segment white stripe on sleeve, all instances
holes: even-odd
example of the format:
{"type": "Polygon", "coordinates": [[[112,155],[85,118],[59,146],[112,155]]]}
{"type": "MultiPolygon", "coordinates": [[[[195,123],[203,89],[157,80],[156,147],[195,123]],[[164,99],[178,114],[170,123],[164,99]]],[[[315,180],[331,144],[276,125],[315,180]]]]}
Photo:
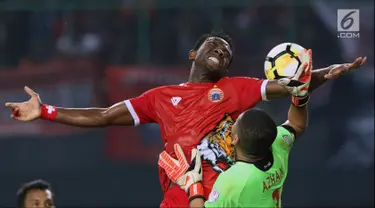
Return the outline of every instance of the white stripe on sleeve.
{"type": "Polygon", "coordinates": [[[134,126],[136,126],[140,124],[140,120],[131,103],[129,100],[125,100],[124,102],[131,115],[133,118],[134,122],[134,126]]]}
{"type": "Polygon", "coordinates": [[[261,96],[263,101],[267,101],[266,91],[266,87],[268,83],[269,80],[264,80],[261,86],[261,96]]]}

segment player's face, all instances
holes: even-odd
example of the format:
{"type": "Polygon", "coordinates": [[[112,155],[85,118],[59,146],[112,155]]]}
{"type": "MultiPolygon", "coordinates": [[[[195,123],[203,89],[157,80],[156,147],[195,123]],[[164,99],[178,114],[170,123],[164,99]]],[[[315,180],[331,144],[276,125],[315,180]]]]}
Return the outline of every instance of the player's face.
{"type": "Polygon", "coordinates": [[[196,53],[195,61],[199,63],[200,64],[205,65],[207,69],[217,72],[226,74],[231,60],[232,58],[232,51],[229,45],[224,39],[216,37],[210,37],[205,40],[205,41],[201,46],[196,53]]]}
{"type": "Polygon", "coordinates": [[[30,208],[51,208],[55,207],[54,204],[52,196],[52,192],[49,190],[45,190],[33,189],[35,190],[31,190],[26,194],[25,203],[25,207],[30,208]]]}

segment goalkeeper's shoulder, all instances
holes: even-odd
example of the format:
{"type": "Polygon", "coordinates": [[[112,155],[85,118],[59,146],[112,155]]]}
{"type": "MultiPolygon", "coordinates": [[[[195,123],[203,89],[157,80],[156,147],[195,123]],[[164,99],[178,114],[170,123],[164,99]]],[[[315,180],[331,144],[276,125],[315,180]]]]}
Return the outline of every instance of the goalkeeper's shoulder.
{"type": "Polygon", "coordinates": [[[279,125],[277,128],[278,136],[280,135],[284,135],[286,134],[294,136],[296,135],[296,129],[291,125],[285,124],[281,124],[283,125],[279,125]]]}
{"type": "Polygon", "coordinates": [[[284,124],[277,127],[277,136],[274,143],[272,144],[273,148],[282,149],[286,150],[288,152],[290,151],[294,144],[295,140],[295,135],[296,135],[295,131],[293,127],[285,124],[284,124]]]}

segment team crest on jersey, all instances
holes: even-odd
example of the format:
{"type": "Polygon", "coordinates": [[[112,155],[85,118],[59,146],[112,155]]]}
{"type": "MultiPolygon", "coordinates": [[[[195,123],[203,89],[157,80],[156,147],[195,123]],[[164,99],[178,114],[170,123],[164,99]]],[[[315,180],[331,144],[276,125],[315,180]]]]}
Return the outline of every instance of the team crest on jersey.
{"type": "Polygon", "coordinates": [[[202,156],[202,159],[209,163],[215,171],[220,173],[222,172],[231,165],[233,165],[234,157],[234,147],[232,143],[232,139],[231,135],[232,127],[234,123],[234,119],[229,115],[227,114],[217,125],[214,129],[202,138],[201,143],[196,147],[200,152],[202,156]]]}
{"type": "Polygon", "coordinates": [[[224,99],[224,94],[222,90],[216,86],[214,86],[214,88],[209,91],[208,94],[208,99],[213,102],[219,102],[224,99]]]}

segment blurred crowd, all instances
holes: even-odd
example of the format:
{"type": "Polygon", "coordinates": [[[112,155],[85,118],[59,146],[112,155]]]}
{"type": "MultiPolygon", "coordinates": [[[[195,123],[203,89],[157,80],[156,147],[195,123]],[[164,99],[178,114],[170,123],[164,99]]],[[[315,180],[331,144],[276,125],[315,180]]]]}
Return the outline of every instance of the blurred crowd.
{"type": "Polygon", "coordinates": [[[313,8],[307,5],[298,7],[288,7],[275,5],[271,7],[263,4],[256,4],[246,7],[231,7],[220,9],[201,8],[183,9],[150,9],[143,12],[137,10],[121,9],[113,11],[98,10],[80,11],[6,11],[0,13],[0,31],[1,65],[18,65],[23,59],[35,62],[47,61],[62,55],[76,57],[83,57],[96,56],[108,64],[149,64],[172,65],[187,63],[187,53],[201,34],[208,33],[213,30],[223,30],[231,35],[235,43],[236,55],[235,69],[242,69],[240,73],[263,73],[258,68],[270,48],[281,42],[294,41],[304,46],[313,48],[316,62],[320,65],[340,61],[341,54],[337,49],[338,39],[322,26],[320,17],[315,13],[313,8]]]}
{"type": "MultiPolygon", "coordinates": [[[[188,67],[187,54],[201,34],[207,33],[213,30],[222,30],[229,33],[234,40],[235,58],[231,73],[237,75],[263,77],[262,65],[265,56],[270,48],[281,42],[296,42],[307,48],[312,48],[314,53],[314,66],[318,68],[331,64],[354,60],[358,56],[370,56],[369,62],[366,67],[359,72],[321,90],[322,96],[316,100],[316,105],[324,105],[328,103],[333,106],[325,109],[338,109],[331,114],[342,116],[346,109],[351,109],[351,113],[358,115],[357,109],[365,109],[357,105],[372,106],[372,99],[368,99],[373,93],[373,46],[373,24],[361,24],[361,40],[341,40],[336,37],[335,31],[330,25],[334,24],[335,9],[328,12],[333,3],[323,4],[317,0],[313,5],[305,4],[293,7],[287,7],[283,5],[276,5],[270,6],[263,3],[253,3],[247,7],[231,7],[159,9],[151,8],[143,10],[132,10],[127,7],[131,1],[124,1],[123,8],[115,10],[61,11],[6,11],[0,13],[0,66],[16,66],[24,64],[42,64],[51,60],[88,59],[95,63],[99,82],[104,76],[104,71],[108,65],[126,65],[143,64],[167,66],[182,65],[188,67]],[[347,88],[354,91],[352,99],[342,96],[342,90],[347,88]],[[343,110],[340,106],[345,106],[343,110]]],[[[344,119],[333,118],[335,125],[350,125],[337,123],[338,121],[351,122],[344,119]]],[[[372,14],[363,6],[362,16],[367,17],[372,14]]],[[[338,135],[343,133],[338,132],[333,134],[338,135]]]]}
{"type": "MultiPolygon", "coordinates": [[[[160,8],[153,6],[146,9],[135,7],[135,1],[122,1],[117,9],[105,10],[94,9],[88,10],[12,10],[0,11],[0,76],[4,72],[3,82],[7,81],[6,73],[17,70],[24,66],[38,67],[50,62],[64,63],[66,73],[76,73],[77,69],[69,66],[70,61],[83,60],[92,63],[93,73],[93,84],[89,86],[95,89],[95,96],[100,98],[98,103],[105,105],[113,103],[108,97],[109,90],[102,82],[107,75],[108,66],[136,66],[140,67],[153,66],[148,70],[159,70],[179,66],[178,71],[187,76],[189,65],[187,54],[201,34],[222,30],[230,34],[234,42],[234,61],[229,74],[234,75],[264,77],[263,64],[265,56],[272,47],[283,42],[294,42],[313,50],[314,69],[320,68],[337,63],[352,62],[357,56],[368,56],[368,62],[364,67],[333,82],[328,82],[312,95],[310,123],[312,129],[293,156],[300,154],[308,155],[308,165],[296,159],[295,166],[305,169],[309,166],[323,166],[328,170],[364,170],[373,169],[374,155],[374,119],[373,98],[374,90],[373,46],[374,42],[373,1],[361,1],[361,7],[349,1],[345,2],[319,0],[301,3],[295,6],[290,6],[282,1],[271,5],[261,1],[255,1],[247,6],[230,4],[212,7],[208,6],[160,8]],[[361,8],[360,39],[337,39],[336,24],[336,8],[361,8]]],[[[280,121],[285,119],[288,102],[276,101],[260,105],[280,121]]],[[[158,135],[159,128],[147,126],[141,133],[141,138],[148,138],[152,135],[158,135]]],[[[81,100],[87,99],[77,92],[87,92],[77,86],[72,86],[72,94],[76,94],[81,100]]],[[[42,68],[53,71],[53,67],[42,68]]],[[[82,105],[88,101],[77,102],[82,105]]]]}

